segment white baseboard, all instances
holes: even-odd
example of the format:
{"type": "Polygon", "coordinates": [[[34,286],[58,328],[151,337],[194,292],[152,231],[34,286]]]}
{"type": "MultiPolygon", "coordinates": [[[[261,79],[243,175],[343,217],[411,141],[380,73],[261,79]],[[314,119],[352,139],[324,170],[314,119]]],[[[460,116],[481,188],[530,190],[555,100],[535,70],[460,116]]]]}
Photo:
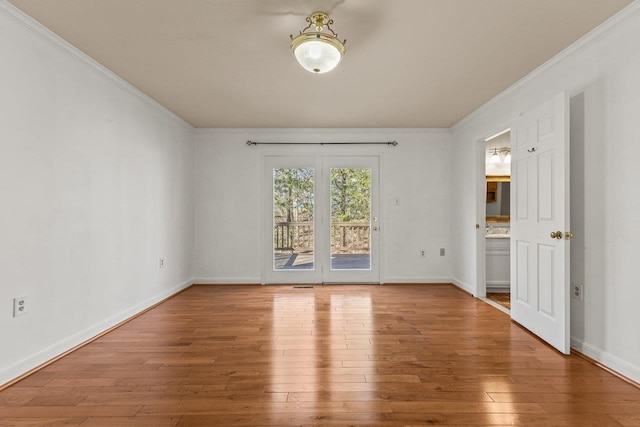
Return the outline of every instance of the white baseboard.
{"type": "Polygon", "coordinates": [[[509,293],[511,288],[510,283],[509,281],[487,281],[486,284],[486,288],[487,292],[505,293],[509,293]]]}
{"type": "MultiPolygon", "coordinates": [[[[261,278],[194,278],[192,281],[194,285],[231,285],[246,284],[251,285],[264,284],[261,278]]],[[[384,279],[381,284],[389,283],[408,284],[429,284],[452,283],[452,279],[449,277],[420,277],[422,278],[397,276],[395,277],[389,277],[384,279]]]]}
{"type": "Polygon", "coordinates": [[[454,278],[453,277],[452,282],[452,283],[463,290],[475,296],[476,295],[475,291],[472,286],[458,279],[454,278]]]}
{"type": "MultiPolygon", "coordinates": [[[[246,284],[251,285],[264,284],[261,278],[249,278],[195,278],[191,281],[195,285],[231,285],[246,284]]],[[[389,277],[384,279],[381,284],[389,283],[408,284],[429,284],[452,283],[452,279],[449,277],[422,277],[418,278],[414,277],[409,277],[398,276],[394,277],[389,277]]]]}
{"type": "Polygon", "coordinates": [[[640,367],[618,357],[596,346],[586,343],[574,338],[571,338],[571,347],[585,355],[618,373],[640,384],[640,367]]]}
{"type": "Polygon", "coordinates": [[[262,279],[258,277],[250,277],[240,278],[234,277],[236,278],[196,278],[192,279],[192,283],[196,285],[214,285],[237,284],[249,284],[254,285],[263,284],[262,279]]]}
{"type": "Polygon", "coordinates": [[[382,284],[388,283],[409,284],[418,284],[422,283],[426,284],[430,284],[451,283],[452,281],[451,277],[426,277],[404,276],[393,276],[391,277],[385,277],[382,282],[382,284]]]}
{"type": "Polygon", "coordinates": [[[46,363],[75,347],[91,339],[154,305],[192,285],[192,280],[188,280],[168,290],[162,292],[137,304],[77,333],[41,350],[34,354],[10,366],[0,370],[0,387],[5,384],[46,363]]]}
{"type": "Polygon", "coordinates": [[[492,287],[487,287],[486,292],[489,293],[502,293],[506,294],[510,293],[510,288],[492,287]]]}

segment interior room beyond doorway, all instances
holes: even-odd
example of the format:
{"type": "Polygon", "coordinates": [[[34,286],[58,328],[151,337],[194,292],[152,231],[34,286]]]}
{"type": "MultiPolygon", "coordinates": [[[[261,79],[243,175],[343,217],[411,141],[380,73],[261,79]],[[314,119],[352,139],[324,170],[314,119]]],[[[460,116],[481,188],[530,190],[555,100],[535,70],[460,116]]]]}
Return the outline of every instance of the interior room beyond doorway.
{"type": "Polygon", "coordinates": [[[511,193],[510,186],[511,163],[510,132],[507,131],[487,140],[485,144],[486,207],[485,248],[485,278],[487,299],[505,308],[510,309],[510,218],[511,193]]]}

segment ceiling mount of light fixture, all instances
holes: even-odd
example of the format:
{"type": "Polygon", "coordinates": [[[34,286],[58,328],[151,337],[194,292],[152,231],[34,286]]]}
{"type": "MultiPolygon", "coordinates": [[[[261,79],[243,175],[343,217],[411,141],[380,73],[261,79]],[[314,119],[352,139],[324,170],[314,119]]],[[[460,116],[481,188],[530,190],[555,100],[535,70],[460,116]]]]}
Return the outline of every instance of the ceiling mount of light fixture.
{"type": "Polygon", "coordinates": [[[337,35],[331,27],[333,20],[329,18],[328,14],[317,10],[305,19],[310,24],[301,31],[297,37],[290,35],[291,41],[290,48],[297,60],[304,69],[313,73],[319,74],[327,72],[335,68],[344,56],[346,52],[345,46],[346,40],[340,41],[337,35]],[[309,31],[313,26],[315,30],[309,31]]]}

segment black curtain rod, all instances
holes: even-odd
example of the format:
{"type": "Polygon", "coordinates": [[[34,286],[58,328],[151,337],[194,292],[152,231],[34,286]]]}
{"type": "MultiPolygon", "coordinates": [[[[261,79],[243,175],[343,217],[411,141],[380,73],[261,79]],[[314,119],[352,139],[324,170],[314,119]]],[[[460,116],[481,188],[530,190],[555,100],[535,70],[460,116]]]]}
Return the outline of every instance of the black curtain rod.
{"type": "Polygon", "coordinates": [[[314,142],[310,143],[292,142],[265,142],[247,141],[247,146],[266,145],[383,145],[398,146],[398,141],[382,142],[314,142]]]}

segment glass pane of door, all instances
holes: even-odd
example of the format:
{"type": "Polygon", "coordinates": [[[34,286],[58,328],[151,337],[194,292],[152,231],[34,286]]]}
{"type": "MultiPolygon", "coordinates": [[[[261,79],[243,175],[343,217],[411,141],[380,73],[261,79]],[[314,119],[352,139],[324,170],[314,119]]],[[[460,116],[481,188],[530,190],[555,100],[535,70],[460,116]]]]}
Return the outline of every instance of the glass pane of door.
{"type": "Polygon", "coordinates": [[[330,168],[330,203],[331,207],[330,230],[330,270],[371,270],[371,168],[330,168]]]}
{"type": "Polygon", "coordinates": [[[272,242],[274,271],[299,270],[315,270],[314,243],[314,168],[273,168],[273,238],[272,242]]]}

